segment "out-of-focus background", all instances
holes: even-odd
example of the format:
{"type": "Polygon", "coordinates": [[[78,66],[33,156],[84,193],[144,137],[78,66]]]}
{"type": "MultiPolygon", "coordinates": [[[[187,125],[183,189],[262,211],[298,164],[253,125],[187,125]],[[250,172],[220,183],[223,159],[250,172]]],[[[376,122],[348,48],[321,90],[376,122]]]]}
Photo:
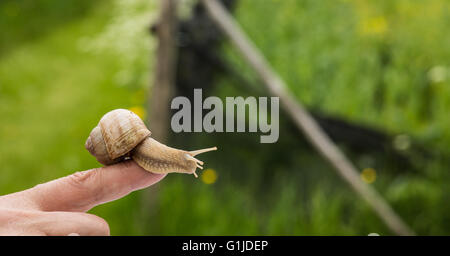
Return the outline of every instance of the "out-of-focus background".
{"type": "MultiPolygon", "coordinates": [[[[288,85],[292,94],[309,109],[325,130],[361,171],[361,180],[375,187],[413,230],[422,235],[450,235],[450,2],[446,0],[413,1],[325,0],[236,0],[230,1],[230,11],[288,85]]],[[[152,0],[2,0],[0,8],[0,194],[12,193],[77,171],[100,166],[84,148],[85,139],[103,114],[115,108],[129,108],[146,119],[154,76],[157,41],[150,28],[158,18],[160,1],[152,0]]],[[[130,195],[117,201],[96,207],[91,212],[108,220],[113,235],[343,235],[392,234],[368,206],[335,172],[318,154],[298,131],[284,112],[280,113],[280,140],[274,144],[260,144],[258,133],[169,134],[168,144],[185,149],[194,149],[216,145],[221,150],[199,157],[207,163],[198,180],[190,175],[169,175],[156,186],[130,195]]],[[[260,80],[243,61],[239,54],[196,5],[196,1],[180,1],[178,11],[180,20],[177,42],[178,51],[176,84],[178,93],[190,95],[193,88],[203,88],[206,95],[227,96],[267,96],[260,80]]]]}

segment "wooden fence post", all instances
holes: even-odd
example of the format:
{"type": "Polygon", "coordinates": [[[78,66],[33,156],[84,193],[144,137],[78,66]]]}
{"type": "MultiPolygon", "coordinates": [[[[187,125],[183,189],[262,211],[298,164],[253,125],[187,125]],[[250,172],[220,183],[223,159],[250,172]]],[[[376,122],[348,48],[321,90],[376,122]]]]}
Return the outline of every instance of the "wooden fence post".
{"type": "MultiPolygon", "coordinates": [[[[156,36],[158,40],[158,45],[156,55],[155,75],[147,97],[149,100],[147,107],[148,118],[147,123],[149,128],[152,133],[152,137],[163,143],[167,142],[168,138],[168,132],[170,121],[170,104],[175,88],[174,84],[176,72],[176,63],[177,49],[176,45],[177,17],[177,0],[160,0],[160,14],[157,23],[152,26],[152,31],[156,36]]],[[[153,210],[158,194],[158,183],[145,191],[141,202],[144,221],[150,219],[155,212],[153,210]]]]}

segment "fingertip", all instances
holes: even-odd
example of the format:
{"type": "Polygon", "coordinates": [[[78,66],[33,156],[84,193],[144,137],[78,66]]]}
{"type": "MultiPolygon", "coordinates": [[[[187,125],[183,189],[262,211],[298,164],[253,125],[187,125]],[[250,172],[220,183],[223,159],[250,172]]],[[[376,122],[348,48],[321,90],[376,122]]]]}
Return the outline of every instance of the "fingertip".
{"type": "Polygon", "coordinates": [[[164,178],[166,174],[153,173],[146,170],[140,166],[133,160],[128,160],[117,164],[117,168],[121,168],[125,172],[128,177],[134,181],[130,183],[134,185],[134,190],[141,189],[152,185],[158,182],[164,178]]]}
{"type": "Polygon", "coordinates": [[[28,195],[34,203],[35,207],[45,211],[53,211],[57,210],[70,211],[86,211],[97,205],[118,199],[136,190],[143,189],[152,185],[158,182],[165,177],[165,174],[157,174],[149,172],[140,167],[133,160],[128,160],[117,164],[75,173],[71,175],[36,186],[28,191],[28,195]]]}
{"type": "Polygon", "coordinates": [[[159,174],[150,172],[145,170],[132,160],[128,160],[109,166],[103,167],[102,172],[106,175],[111,177],[115,177],[116,182],[124,185],[129,187],[131,191],[143,189],[156,183],[163,179],[167,174],[159,174]]]}

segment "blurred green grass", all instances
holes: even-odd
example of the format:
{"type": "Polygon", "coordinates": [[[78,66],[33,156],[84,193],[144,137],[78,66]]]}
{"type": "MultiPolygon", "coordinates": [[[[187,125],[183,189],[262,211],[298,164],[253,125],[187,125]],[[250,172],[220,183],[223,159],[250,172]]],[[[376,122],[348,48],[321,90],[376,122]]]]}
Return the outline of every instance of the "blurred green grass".
{"type": "MultiPolygon", "coordinates": [[[[1,174],[0,185],[2,194],[24,189],[74,172],[99,166],[84,148],[84,142],[91,129],[98,122],[98,118],[108,111],[115,108],[126,108],[144,104],[145,94],[140,87],[132,88],[120,86],[114,76],[122,71],[121,59],[112,54],[108,54],[101,51],[85,51],[84,42],[102,32],[112,18],[110,12],[114,10],[106,2],[93,4],[86,1],[85,5],[94,5],[88,14],[84,16],[53,28],[41,37],[28,43],[22,43],[2,54],[0,62],[0,114],[2,121],[0,128],[0,140],[2,144],[0,151],[1,174]]],[[[138,208],[136,195],[131,195],[109,208],[97,210],[105,216],[115,216],[109,218],[114,234],[126,234],[132,232],[136,224],[127,225],[130,214],[138,208]],[[120,212],[116,209],[129,209],[120,212]]],[[[27,24],[23,25],[25,31],[20,31],[21,23],[15,25],[16,33],[27,33],[27,24]]],[[[40,13],[34,10],[31,18],[40,19],[40,13]]],[[[59,22],[60,15],[52,22],[48,22],[48,26],[59,22]]],[[[146,36],[146,27],[141,27],[142,34],[146,36]]],[[[153,11],[147,7],[146,12],[153,11]]],[[[149,38],[143,37],[147,42],[149,38]]]]}
{"type": "MultiPolygon", "coordinates": [[[[0,165],[0,194],[11,193],[77,171],[99,166],[84,148],[84,142],[91,129],[105,112],[115,108],[144,107],[153,64],[151,58],[154,42],[147,32],[148,26],[157,13],[155,3],[141,0],[80,1],[54,5],[55,1],[41,0],[34,3],[27,1],[7,1],[0,4],[0,13],[11,13],[0,20],[3,35],[0,41],[0,165]]],[[[449,3],[443,0],[421,1],[316,1],[310,0],[262,1],[239,0],[235,16],[289,85],[295,96],[310,107],[399,134],[409,134],[434,150],[449,154],[450,133],[448,116],[450,65],[449,3]]],[[[183,148],[194,148],[215,143],[220,147],[219,154],[204,155],[205,162],[218,173],[218,180],[212,184],[206,184],[187,175],[169,175],[155,188],[137,192],[115,202],[96,207],[91,211],[109,221],[113,235],[362,235],[370,233],[391,234],[362,200],[357,197],[305,142],[291,139],[292,133],[282,121],[280,143],[272,145],[259,145],[253,135],[220,134],[214,135],[195,135],[189,145],[177,136],[173,142],[183,148]],[[143,194],[155,194],[155,201],[150,203],[143,194]]],[[[449,234],[450,207],[446,205],[450,187],[446,161],[428,159],[420,173],[392,172],[375,156],[366,156],[376,162],[373,166],[350,154],[360,168],[375,167],[378,175],[374,184],[405,219],[420,234],[449,234]]],[[[251,77],[252,73],[227,44],[223,54],[245,75],[251,77]]],[[[219,96],[241,95],[241,91],[232,88],[227,77],[220,79],[219,96]]]]}
{"type": "Polygon", "coordinates": [[[422,1],[354,1],[350,0],[330,1],[289,0],[285,1],[264,1],[264,4],[255,5],[253,1],[241,1],[237,11],[237,16],[244,29],[260,48],[280,75],[285,79],[291,90],[299,99],[310,107],[354,121],[397,133],[407,133],[429,142],[447,152],[450,139],[448,129],[450,123],[447,112],[450,102],[449,74],[450,70],[450,35],[449,31],[450,11],[448,2],[440,0],[422,1]],[[257,18],[270,13],[270,19],[257,18]]]}

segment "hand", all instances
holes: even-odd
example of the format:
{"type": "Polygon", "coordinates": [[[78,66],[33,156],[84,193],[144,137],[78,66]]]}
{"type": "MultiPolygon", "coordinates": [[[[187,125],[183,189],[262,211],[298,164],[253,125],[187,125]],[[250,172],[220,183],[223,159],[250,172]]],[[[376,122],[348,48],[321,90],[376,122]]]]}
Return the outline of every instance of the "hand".
{"type": "Polygon", "coordinates": [[[0,235],[54,235],[58,236],[75,235],[109,235],[110,231],[107,222],[99,217],[85,212],[97,205],[121,198],[132,192],[152,185],[161,180],[166,175],[149,173],[132,161],[127,161],[114,165],[75,173],[68,176],[39,185],[27,190],[7,195],[0,196],[0,235]]]}

